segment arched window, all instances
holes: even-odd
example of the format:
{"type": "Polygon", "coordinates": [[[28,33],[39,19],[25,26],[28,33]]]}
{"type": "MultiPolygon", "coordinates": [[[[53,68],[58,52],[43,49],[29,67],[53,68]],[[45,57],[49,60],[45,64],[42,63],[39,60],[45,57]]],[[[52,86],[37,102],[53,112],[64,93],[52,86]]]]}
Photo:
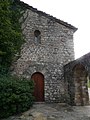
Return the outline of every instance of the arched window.
{"type": "Polygon", "coordinates": [[[41,44],[41,32],[39,30],[35,30],[34,33],[34,39],[36,44],[41,44]]]}

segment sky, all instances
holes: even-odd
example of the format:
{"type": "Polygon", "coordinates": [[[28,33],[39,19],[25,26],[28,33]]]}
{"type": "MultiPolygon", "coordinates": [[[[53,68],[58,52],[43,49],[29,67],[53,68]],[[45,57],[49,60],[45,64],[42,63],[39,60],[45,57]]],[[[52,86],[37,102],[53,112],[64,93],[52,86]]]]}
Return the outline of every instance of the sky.
{"type": "Polygon", "coordinates": [[[59,19],[69,23],[70,24],[74,26],[79,29],[74,33],[74,43],[75,59],[76,59],[80,57],[89,52],[90,52],[90,32],[89,34],[90,30],[89,31],[90,23],[90,0],[20,0],[22,1],[39,10],[47,13],[59,19]]]}

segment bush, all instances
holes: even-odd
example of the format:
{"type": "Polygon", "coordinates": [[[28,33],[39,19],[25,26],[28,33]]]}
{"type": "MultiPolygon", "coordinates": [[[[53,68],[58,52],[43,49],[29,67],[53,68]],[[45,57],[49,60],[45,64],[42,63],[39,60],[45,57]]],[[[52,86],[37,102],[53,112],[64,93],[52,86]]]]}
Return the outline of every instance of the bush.
{"type": "Polygon", "coordinates": [[[33,81],[24,79],[25,78],[20,78],[14,77],[7,75],[9,76],[0,76],[0,118],[8,117],[8,116],[16,114],[23,112],[27,110],[32,106],[33,102],[33,94],[32,96],[34,86],[33,81]]]}

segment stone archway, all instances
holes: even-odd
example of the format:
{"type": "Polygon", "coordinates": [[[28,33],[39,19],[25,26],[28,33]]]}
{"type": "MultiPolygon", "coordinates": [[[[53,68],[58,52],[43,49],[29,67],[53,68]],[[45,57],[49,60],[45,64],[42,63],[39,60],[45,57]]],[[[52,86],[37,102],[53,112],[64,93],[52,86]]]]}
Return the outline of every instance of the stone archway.
{"type": "Polygon", "coordinates": [[[34,91],[35,101],[38,102],[43,102],[44,100],[44,75],[41,73],[38,72],[34,73],[31,77],[32,80],[34,80],[34,86],[35,84],[34,91]]]}
{"type": "Polygon", "coordinates": [[[88,88],[89,100],[89,105],[90,103],[90,77],[88,75],[87,80],[88,84],[88,88]]]}
{"type": "Polygon", "coordinates": [[[74,67],[73,72],[73,76],[75,88],[75,94],[74,101],[76,105],[85,105],[89,104],[89,97],[88,92],[87,79],[87,75],[88,75],[86,70],[84,66],[82,64],[78,64],[74,67]]]}

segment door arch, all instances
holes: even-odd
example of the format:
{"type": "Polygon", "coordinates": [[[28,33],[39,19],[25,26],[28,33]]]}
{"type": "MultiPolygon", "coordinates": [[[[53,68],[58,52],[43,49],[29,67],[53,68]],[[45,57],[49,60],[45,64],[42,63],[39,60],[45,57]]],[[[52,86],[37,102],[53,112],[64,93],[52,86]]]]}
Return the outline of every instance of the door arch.
{"type": "Polygon", "coordinates": [[[35,73],[31,76],[32,81],[33,79],[34,81],[34,91],[35,101],[38,102],[43,102],[44,100],[44,75],[42,73],[38,72],[37,72],[35,73]]]}
{"type": "Polygon", "coordinates": [[[78,64],[74,67],[73,71],[73,75],[75,88],[75,97],[74,101],[76,105],[87,105],[89,102],[88,90],[87,81],[87,75],[88,75],[86,70],[84,66],[82,64],[78,64]]]}

